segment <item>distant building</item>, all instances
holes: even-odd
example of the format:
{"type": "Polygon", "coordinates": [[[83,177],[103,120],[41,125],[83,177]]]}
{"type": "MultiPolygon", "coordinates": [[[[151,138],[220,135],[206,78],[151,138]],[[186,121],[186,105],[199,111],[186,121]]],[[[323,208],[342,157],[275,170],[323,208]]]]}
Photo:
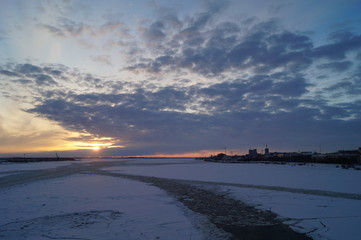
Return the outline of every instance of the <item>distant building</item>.
{"type": "Polygon", "coordinates": [[[256,157],[257,155],[257,149],[249,149],[249,156],[256,157]]]}
{"type": "Polygon", "coordinates": [[[217,154],[214,158],[216,160],[220,161],[221,160],[225,160],[227,157],[227,155],[223,153],[221,153],[217,154]]]}
{"type": "Polygon", "coordinates": [[[267,145],[266,146],[265,150],[264,148],[264,153],[267,154],[269,154],[269,149],[267,145]]]}

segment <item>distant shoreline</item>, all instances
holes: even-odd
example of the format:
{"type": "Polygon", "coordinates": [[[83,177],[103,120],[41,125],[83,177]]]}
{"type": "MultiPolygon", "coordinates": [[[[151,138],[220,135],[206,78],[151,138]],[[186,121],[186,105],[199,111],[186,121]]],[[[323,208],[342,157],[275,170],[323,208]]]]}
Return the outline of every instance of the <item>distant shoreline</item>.
{"type": "Polygon", "coordinates": [[[80,157],[58,157],[60,158],[54,157],[6,157],[0,158],[0,163],[3,162],[21,163],[34,162],[44,162],[65,161],[77,161],[83,159],[196,159],[196,157],[155,157],[129,156],[84,156],[80,157]]]}
{"type": "Polygon", "coordinates": [[[60,161],[74,161],[78,160],[76,158],[68,157],[57,158],[43,157],[38,157],[34,158],[30,157],[28,158],[14,157],[12,158],[0,158],[0,161],[3,162],[13,162],[17,163],[17,162],[21,163],[28,162],[43,162],[60,161]]]}

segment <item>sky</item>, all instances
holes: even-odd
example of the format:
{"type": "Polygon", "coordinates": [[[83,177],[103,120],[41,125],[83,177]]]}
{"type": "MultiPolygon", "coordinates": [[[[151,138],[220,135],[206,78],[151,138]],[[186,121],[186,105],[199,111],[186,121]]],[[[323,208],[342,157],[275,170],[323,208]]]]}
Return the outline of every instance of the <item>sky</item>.
{"type": "Polygon", "coordinates": [[[361,0],[251,0],[181,0],[105,0],[101,1],[81,0],[0,0],[0,156],[47,155],[58,153],[65,156],[98,155],[126,156],[133,155],[200,156],[224,151],[225,146],[232,153],[245,153],[251,148],[263,149],[267,144],[271,151],[315,151],[329,152],[345,149],[355,149],[361,146],[361,27],[361,0]]]}

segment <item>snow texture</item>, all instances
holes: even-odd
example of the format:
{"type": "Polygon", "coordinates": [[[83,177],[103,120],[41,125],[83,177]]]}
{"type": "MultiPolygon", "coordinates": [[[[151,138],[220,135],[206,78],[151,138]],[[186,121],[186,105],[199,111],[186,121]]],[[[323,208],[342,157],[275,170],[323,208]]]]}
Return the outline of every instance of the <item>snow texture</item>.
{"type": "MultiPolygon", "coordinates": [[[[31,239],[175,239],[226,239],[227,235],[211,226],[203,217],[192,212],[162,190],[148,184],[131,180],[88,173],[47,179],[9,187],[0,188],[0,239],[12,240],[31,239]]],[[[103,171],[126,174],[150,176],[183,180],[187,183],[213,191],[222,192],[241,200],[260,209],[270,210],[279,215],[280,219],[297,231],[304,233],[317,240],[333,240],[340,239],[357,240],[361,234],[359,224],[361,220],[361,171],[338,168],[334,165],[311,164],[307,165],[290,164],[284,165],[255,163],[233,164],[211,163],[188,159],[139,159],[127,160],[90,159],[79,162],[60,162],[0,164],[0,184],[2,177],[40,169],[47,169],[69,165],[106,161],[117,162],[119,166],[103,167],[103,171]],[[334,195],[327,195],[325,191],[333,191],[334,195]],[[278,191],[266,188],[275,186],[278,191]],[[302,192],[294,191],[301,188],[302,192]]]]}
{"type": "Polygon", "coordinates": [[[361,234],[360,224],[361,220],[361,188],[359,184],[361,180],[361,171],[350,169],[339,168],[335,165],[311,164],[304,165],[294,164],[275,164],[253,163],[232,164],[212,163],[189,160],[187,164],[152,165],[148,166],[140,165],[107,168],[105,169],[124,173],[178,179],[202,181],[214,183],[208,186],[202,183],[203,187],[214,189],[227,192],[234,197],[259,208],[274,211],[287,224],[297,231],[306,233],[314,239],[325,240],[333,240],[342,239],[357,240],[361,234]],[[312,190],[331,191],[336,192],[339,197],[320,196],[312,194],[312,190]],[[252,186],[274,186],[286,189],[282,191],[277,191],[252,188],[252,186]],[[288,191],[287,188],[302,189],[307,193],[309,189],[311,194],[302,194],[288,191]],[[247,187],[226,186],[225,183],[252,185],[247,187]],[[358,199],[348,199],[348,194],[355,194],[358,199]]]}
{"type": "Polygon", "coordinates": [[[203,239],[213,235],[212,231],[204,232],[204,226],[198,226],[192,222],[192,217],[186,215],[191,214],[177,204],[161,190],[155,187],[139,182],[105,176],[89,175],[75,175],[70,177],[47,180],[10,188],[1,191],[1,200],[0,239],[14,240],[23,239],[112,239],[169,239],[170,235],[172,239],[203,239]]]}

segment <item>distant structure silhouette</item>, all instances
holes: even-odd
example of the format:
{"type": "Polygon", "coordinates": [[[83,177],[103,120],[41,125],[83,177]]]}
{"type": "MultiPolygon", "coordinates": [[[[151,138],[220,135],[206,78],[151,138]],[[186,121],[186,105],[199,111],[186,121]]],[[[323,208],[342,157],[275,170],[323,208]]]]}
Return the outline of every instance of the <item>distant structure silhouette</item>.
{"type": "Polygon", "coordinates": [[[257,149],[249,149],[249,156],[256,157],[257,155],[257,149]]]}
{"type": "Polygon", "coordinates": [[[265,154],[269,154],[269,149],[267,145],[266,146],[266,147],[264,151],[265,154]]]}

